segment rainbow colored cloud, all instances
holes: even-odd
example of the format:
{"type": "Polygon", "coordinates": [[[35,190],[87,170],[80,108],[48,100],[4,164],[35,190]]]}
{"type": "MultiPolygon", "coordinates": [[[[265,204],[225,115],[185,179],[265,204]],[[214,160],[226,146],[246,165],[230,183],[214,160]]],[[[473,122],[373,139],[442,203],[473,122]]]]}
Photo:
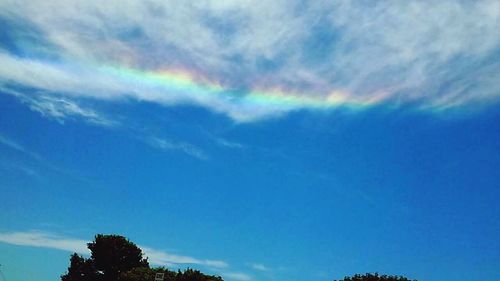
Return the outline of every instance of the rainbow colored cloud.
{"type": "Polygon", "coordinates": [[[128,98],[158,103],[165,105],[188,104],[201,106],[243,122],[274,116],[297,110],[363,109],[382,104],[391,106],[410,105],[415,109],[433,112],[459,108],[474,108],[478,105],[495,104],[500,97],[500,35],[498,31],[499,9],[498,2],[486,0],[467,3],[451,0],[433,4],[416,1],[381,4],[369,8],[358,3],[318,3],[278,2],[264,6],[252,1],[206,2],[190,5],[183,1],[145,3],[141,1],[130,1],[125,5],[119,1],[103,5],[98,1],[83,1],[76,5],[60,0],[48,2],[43,1],[0,2],[0,18],[11,27],[6,31],[8,42],[0,48],[0,85],[4,90],[24,88],[35,89],[24,94],[38,93],[111,100],[128,98]]]}

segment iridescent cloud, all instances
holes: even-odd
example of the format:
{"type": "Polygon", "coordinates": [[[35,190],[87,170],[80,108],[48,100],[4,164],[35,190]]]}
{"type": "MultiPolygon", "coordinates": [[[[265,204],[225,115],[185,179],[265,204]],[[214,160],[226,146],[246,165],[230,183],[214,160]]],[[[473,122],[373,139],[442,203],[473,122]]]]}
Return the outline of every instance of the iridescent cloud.
{"type": "Polygon", "coordinates": [[[202,106],[240,121],[250,121],[298,110],[328,110],[338,108],[357,110],[380,104],[395,106],[411,104],[415,108],[433,112],[495,103],[500,97],[500,35],[497,31],[500,17],[500,4],[496,1],[483,0],[466,3],[462,1],[448,0],[432,4],[419,1],[389,2],[367,5],[349,1],[330,3],[291,1],[275,1],[271,4],[249,1],[203,1],[193,4],[183,1],[136,1],[118,2],[82,1],[1,1],[0,6],[0,19],[9,27],[0,50],[0,84],[3,88],[26,87],[37,89],[36,93],[65,95],[107,100],[130,98],[168,105],[187,104],[202,106]]]}

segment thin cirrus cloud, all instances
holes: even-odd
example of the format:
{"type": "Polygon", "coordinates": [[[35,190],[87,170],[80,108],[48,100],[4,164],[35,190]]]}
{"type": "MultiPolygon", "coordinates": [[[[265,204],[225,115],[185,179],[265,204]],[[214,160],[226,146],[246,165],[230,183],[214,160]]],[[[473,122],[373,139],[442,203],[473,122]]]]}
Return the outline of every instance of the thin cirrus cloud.
{"type": "Polygon", "coordinates": [[[104,117],[99,113],[92,109],[83,107],[76,102],[65,98],[48,95],[42,95],[35,98],[27,98],[23,100],[29,104],[30,109],[37,112],[46,117],[57,120],[58,122],[63,123],[67,120],[70,120],[76,118],[83,120],[89,123],[101,126],[113,126],[117,124],[117,122],[104,117]]]}
{"type": "Polygon", "coordinates": [[[10,232],[8,233],[0,233],[0,242],[16,245],[22,246],[26,246],[46,248],[75,252],[82,254],[89,254],[89,250],[87,248],[87,241],[78,239],[74,239],[61,237],[57,235],[47,233],[37,232],[10,232]]]}
{"type": "Polygon", "coordinates": [[[177,265],[187,264],[194,265],[201,265],[218,269],[222,268],[226,268],[229,266],[226,262],[218,260],[203,260],[188,256],[176,255],[167,253],[163,251],[156,250],[148,247],[141,247],[147,256],[150,263],[158,265],[170,265],[168,266],[177,265]]]}
{"type": "Polygon", "coordinates": [[[209,156],[200,148],[192,144],[185,142],[176,142],[168,139],[156,137],[149,137],[145,138],[145,142],[151,146],[158,149],[163,150],[175,150],[180,151],[192,157],[196,158],[200,160],[208,160],[209,156]]]}
{"type": "Polygon", "coordinates": [[[240,121],[252,121],[302,109],[321,110],[343,107],[361,110],[379,104],[402,105],[409,104],[428,111],[444,110],[450,108],[465,108],[497,102],[500,94],[500,34],[497,29],[500,18],[500,2],[492,0],[469,1],[447,0],[437,2],[407,1],[388,1],[369,4],[350,1],[274,1],[270,3],[242,0],[222,1],[126,1],[46,1],[9,0],[0,2],[0,18],[10,26],[7,32],[11,42],[0,50],[0,83],[5,87],[24,86],[64,95],[102,100],[134,99],[166,105],[191,104],[202,106],[240,121]]]}
{"type": "Polygon", "coordinates": [[[0,133],[0,144],[1,144],[14,150],[24,154],[30,157],[35,160],[40,161],[42,160],[42,157],[38,154],[28,150],[23,145],[12,139],[0,133]]]}
{"type": "MultiPolygon", "coordinates": [[[[7,147],[13,150],[21,153],[39,162],[42,162],[42,157],[38,154],[28,150],[21,144],[6,136],[0,133],[0,145],[7,147]]],[[[28,165],[14,161],[0,161],[0,167],[10,170],[20,171],[25,174],[36,178],[40,178],[40,175],[32,168],[28,165]]]]}
{"type": "Polygon", "coordinates": [[[223,273],[223,276],[228,278],[229,279],[240,281],[248,281],[252,280],[252,276],[251,276],[248,274],[240,272],[225,272],[227,273],[223,273]]]}
{"type": "Polygon", "coordinates": [[[108,127],[118,126],[119,122],[106,117],[101,113],[89,107],[84,107],[74,100],[67,97],[51,95],[46,93],[41,93],[34,95],[25,94],[19,91],[0,87],[0,92],[2,92],[17,97],[20,101],[28,106],[31,110],[39,113],[44,117],[55,120],[62,124],[67,120],[71,120],[78,119],[93,125],[108,127]]]}
{"type": "MultiPolygon", "coordinates": [[[[70,176],[75,177],[75,176],[72,172],[52,164],[39,154],[30,150],[22,144],[15,140],[7,136],[0,133],[0,144],[25,155],[31,160],[42,167],[61,174],[70,176]]],[[[40,175],[35,170],[31,168],[32,164],[27,164],[23,162],[12,161],[12,159],[3,161],[3,166],[9,169],[15,169],[20,171],[28,175],[38,177],[39,179],[40,175]]],[[[80,180],[84,180],[83,178],[77,177],[80,180]]]]}
{"type": "MultiPolygon", "coordinates": [[[[5,93],[15,96],[32,110],[39,113],[44,117],[55,120],[62,124],[66,121],[78,119],[90,124],[106,127],[115,127],[120,125],[120,122],[107,117],[102,113],[95,110],[89,107],[84,107],[77,102],[69,98],[62,96],[57,96],[44,94],[32,96],[21,93],[17,90],[3,89],[5,93]]],[[[156,137],[143,137],[144,142],[153,147],[164,151],[173,150],[180,151],[192,157],[202,160],[209,160],[209,155],[199,147],[189,143],[180,141],[174,141],[169,139],[156,137]]],[[[0,143],[24,153],[29,153],[22,146],[7,138],[0,135],[0,143]]],[[[39,156],[32,153],[30,155],[40,160],[39,156]]],[[[226,146],[235,145],[227,141],[226,146]]]]}
{"type": "MultiPolygon", "coordinates": [[[[0,233],[0,242],[14,245],[47,248],[73,252],[86,255],[90,254],[87,245],[88,241],[80,239],[69,238],[50,233],[34,231],[30,231],[28,232],[8,232],[0,233]]],[[[186,256],[172,254],[159,250],[147,247],[141,247],[145,254],[151,264],[160,265],[176,266],[187,265],[199,265],[219,269],[224,269],[230,267],[226,262],[218,260],[207,260],[186,256]]]]}
{"type": "MultiPolygon", "coordinates": [[[[66,121],[78,119],[90,124],[106,127],[115,127],[120,125],[119,121],[113,120],[102,113],[95,110],[89,107],[84,107],[74,100],[67,97],[44,94],[36,95],[32,96],[22,93],[18,90],[4,89],[0,88],[5,93],[15,96],[32,110],[39,113],[44,117],[55,120],[62,124],[66,121]]],[[[209,160],[208,155],[199,147],[189,143],[180,141],[174,141],[169,139],[156,137],[143,137],[144,142],[153,147],[164,151],[171,150],[175,150],[180,151],[192,157],[202,160],[209,160]]],[[[23,147],[11,140],[0,135],[0,143],[24,153],[29,153],[23,147]]],[[[225,146],[235,146],[237,145],[226,141],[225,146]]],[[[42,158],[31,153],[32,156],[40,160],[42,158]]],[[[134,130],[133,127],[128,129],[134,130]]]]}
{"type": "Polygon", "coordinates": [[[256,263],[249,263],[248,266],[255,270],[266,272],[271,270],[266,266],[264,264],[256,263]]]}

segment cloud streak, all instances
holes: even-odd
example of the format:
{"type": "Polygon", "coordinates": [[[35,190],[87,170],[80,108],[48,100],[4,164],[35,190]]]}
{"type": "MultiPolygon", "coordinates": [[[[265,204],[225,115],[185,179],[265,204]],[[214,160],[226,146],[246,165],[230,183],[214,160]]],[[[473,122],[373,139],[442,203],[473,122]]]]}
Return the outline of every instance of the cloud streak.
{"type": "Polygon", "coordinates": [[[417,1],[387,1],[367,5],[353,1],[327,2],[275,1],[271,4],[245,0],[219,1],[199,1],[195,4],[183,1],[109,1],[105,4],[99,1],[6,1],[0,2],[0,17],[15,26],[29,26],[29,28],[9,28],[15,50],[4,48],[0,53],[0,82],[5,87],[20,85],[68,97],[85,97],[100,100],[135,99],[170,106],[178,104],[194,104],[227,115],[237,121],[252,121],[302,109],[327,110],[342,107],[358,110],[381,104],[410,105],[431,111],[453,108],[468,108],[498,101],[500,94],[500,35],[497,31],[500,18],[500,4],[495,0],[467,1],[447,0],[436,3],[417,1]]]}
{"type": "Polygon", "coordinates": [[[102,126],[112,126],[116,124],[116,122],[107,119],[99,114],[94,110],[81,107],[78,103],[65,98],[59,98],[47,95],[43,95],[33,99],[26,99],[31,109],[38,112],[44,116],[54,119],[62,123],[66,120],[77,117],[82,119],[89,123],[102,126]]]}
{"type": "Polygon", "coordinates": [[[248,281],[252,280],[252,277],[249,275],[245,273],[239,272],[226,272],[222,274],[226,279],[230,279],[240,281],[248,281]]]}
{"type": "Polygon", "coordinates": [[[266,266],[262,264],[258,263],[249,263],[248,266],[255,270],[266,272],[271,270],[266,266]]]}
{"type": "Polygon", "coordinates": [[[64,96],[58,96],[45,93],[42,92],[35,95],[31,95],[25,94],[18,90],[14,90],[6,88],[0,88],[0,92],[12,95],[16,97],[25,104],[32,110],[39,113],[44,117],[55,120],[62,124],[67,120],[81,119],[90,124],[101,126],[110,127],[118,125],[119,123],[106,117],[102,114],[90,108],[84,107],[74,100],[64,96]]]}
{"type": "Polygon", "coordinates": [[[196,158],[202,160],[208,160],[208,155],[202,150],[196,146],[185,142],[176,142],[162,138],[154,137],[150,137],[145,139],[146,142],[153,147],[163,150],[178,150],[188,155],[196,158]]]}
{"type": "Polygon", "coordinates": [[[87,248],[87,241],[78,239],[74,239],[66,238],[56,235],[48,233],[36,232],[11,232],[9,233],[0,233],[0,242],[16,245],[23,246],[27,246],[45,248],[61,250],[65,251],[76,252],[82,254],[91,254],[87,248]]]}
{"type": "Polygon", "coordinates": [[[32,158],[38,161],[42,161],[42,157],[39,154],[32,152],[28,150],[22,145],[15,141],[5,136],[0,133],[0,143],[12,149],[27,155],[32,158]]]}
{"type": "Polygon", "coordinates": [[[144,251],[145,255],[147,256],[150,263],[157,265],[165,265],[169,266],[176,265],[200,265],[215,268],[226,268],[229,266],[226,262],[218,260],[203,260],[188,256],[177,255],[154,249],[146,247],[141,247],[144,251]]]}
{"type": "MultiPolygon", "coordinates": [[[[53,249],[79,253],[80,254],[89,255],[90,253],[87,247],[88,241],[79,239],[69,238],[50,233],[35,231],[31,231],[29,232],[8,232],[0,233],[0,242],[14,245],[35,247],[53,249]]],[[[141,248],[151,264],[158,265],[169,266],[198,265],[218,269],[224,269],[229,267],[228,263],[220,260],[199,259],[193,257],[173,254],[148,247],[138,246],[141,248]]]]}

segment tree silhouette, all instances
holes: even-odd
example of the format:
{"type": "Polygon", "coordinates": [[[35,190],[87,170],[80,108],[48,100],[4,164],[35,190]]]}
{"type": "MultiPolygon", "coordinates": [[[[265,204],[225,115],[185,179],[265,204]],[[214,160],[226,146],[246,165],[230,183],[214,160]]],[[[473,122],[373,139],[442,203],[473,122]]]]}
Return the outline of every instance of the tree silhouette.
{"type": "Polygon", "coordinates": [[[223,281],[222,277],[216,276],[208,276],[204,274],[197,270],[189,269],[188,269],[183,272],[179,271],[177,272],[176,281],[223,281]]]}
{"type": "Polygon", "coordinates": [[[87,244],[91,252],[91,259],[96,269],[103,273],[103,281],[114,281],[119,279],[120,273],[129,271],[134,268],[143,267],[150,268],[147,260],[143,258],[142,250],[123,236],[115,235],[105,235],[99,234],[95,236],[95,241],[87,244]]]}
{"type": "Polygon", "coordinates": [[[165,274],[164,281],[223,281],[222,277],[216,276],[212,276],[204,274],[197,270],[187,269],[183,271],[179,271],[175,272],[164,268],[135,268],[122,274],[119,281],[153,281],[156,273],[161,272],[165,274]]]}
{"type": "Polygon", "coordinates": [[[76,253],[71,255],[70,262],[67,273],[61,276],[61,281],[153,281],[156,273],[160,272],[165,273],[164,281],[223,281],[222,277],[206,275],[197,270],[188,269],[184,271],[173,272],[162,267],[156,268],[150,268],[147,259],[143,258],[142,250],[123,236],[115,235],[107,235],[97,234],[93,242],[87,244],[91,254],[90,258],[86,259],[76,253]]]}
{"type": "Polygon", "coordinates": [[[97,272],[90,259],[85,259],[74,252],[70,259],[70,266],[68,269],[68,273],[60,277],[62,281],[94,281],[101,280],[101,276],[97,272]]]}
{"type": "Polygon", "coordinates": [[[363,275],[357,274],[353,276],[349,277],[344,277],[344,279],[337,281],[417,281],[415,280],[411,280],[405,277],[401,276],[396,276],[380,275],[377,273],[373,274],[369,273],[367,273],[363,275]]]}
{"type": "Polygon", "coordinates": [[[123,236],[115,235],[107,235],[97,234],[93,242],[86,244],[91,252],[91,256],[88,260],[75,253],[70,257],[70,265],[67,273],[61,276],[62,281],[120,281],[120,274],[135,268],[149,268],[148,260],[143,258],[142,250],[123,236]]]}
{"type": "Polygon", "coordinates": [[[148,268],[142,267],[140,268],[135,268],[131,270],[121,274],[120,281],[153,281],[155,278],[155,274],[160,272],[165,274],[164,277],[164,281],[176,281],[176,274],[174,271],[170,271],[162,267],[156,268],[148,268]]]}

